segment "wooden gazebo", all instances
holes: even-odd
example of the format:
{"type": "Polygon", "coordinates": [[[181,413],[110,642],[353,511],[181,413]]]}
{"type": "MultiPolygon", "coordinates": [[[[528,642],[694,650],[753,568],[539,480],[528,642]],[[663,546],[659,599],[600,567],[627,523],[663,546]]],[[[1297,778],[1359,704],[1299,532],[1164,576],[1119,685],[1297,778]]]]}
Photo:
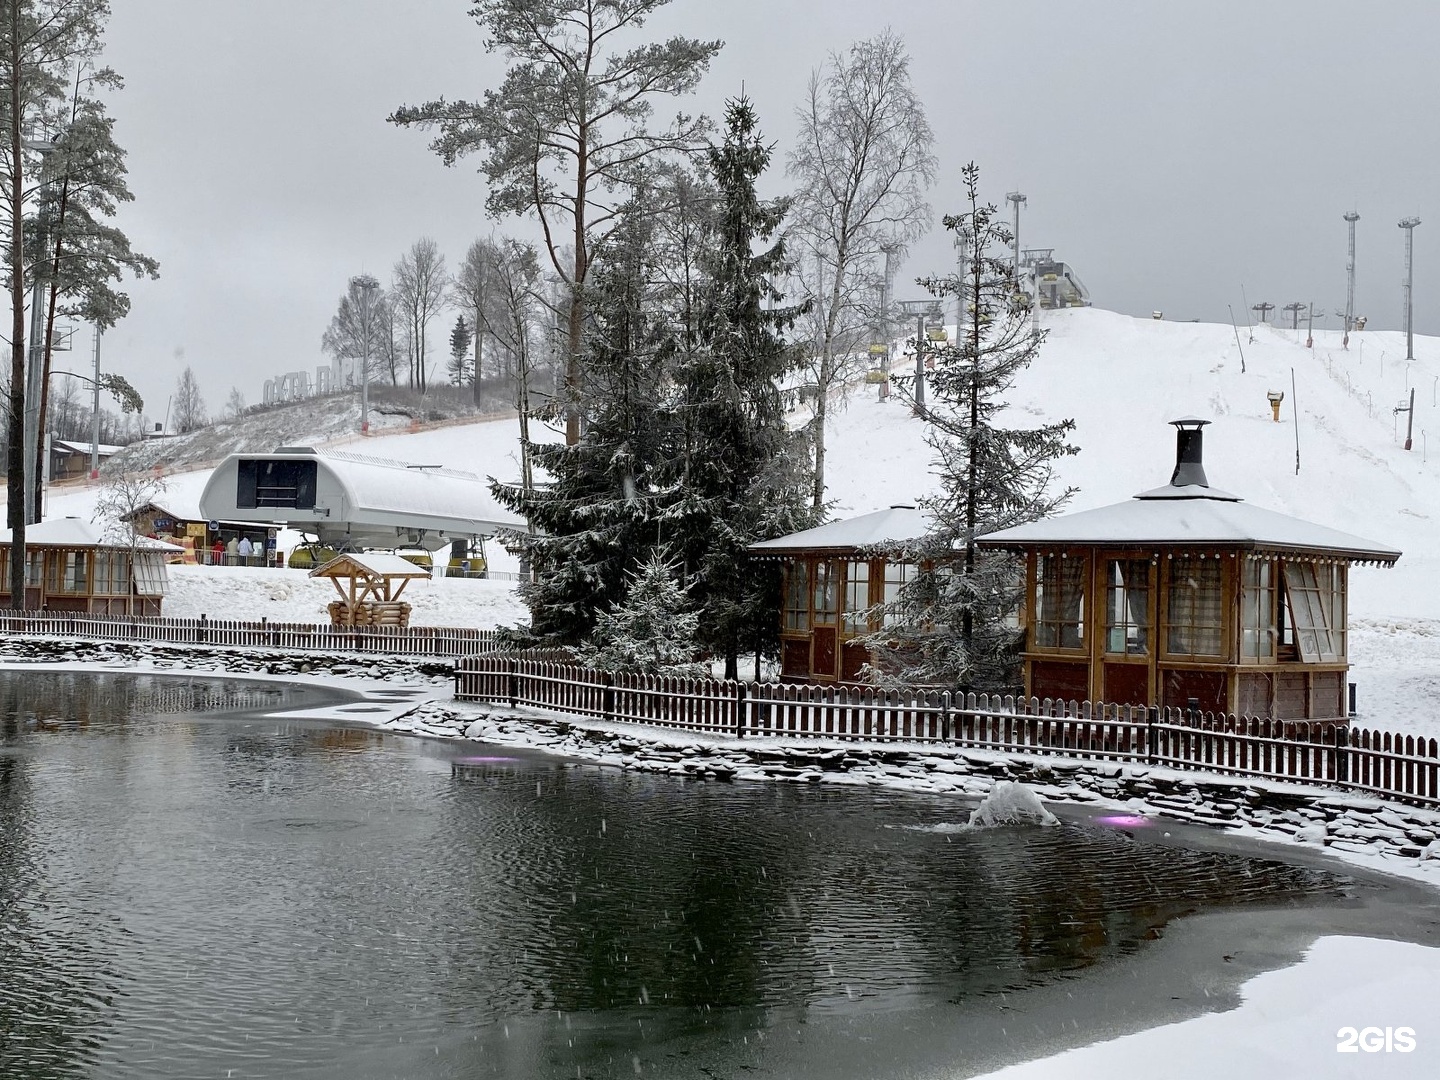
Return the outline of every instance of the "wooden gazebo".
{"type": "MultiPolygon", "coordinates": [[[[165,559],[183,549],[142,536],[121,539],[109,538],[96,525],[75,517],[64,517],[31,524],[26,529],[25,608],[106,615],[160,616],[162,601],[168,586],[165,559]]],[[[12,553],[12,532],[0,530],[0,607],[11,607],[9,566],[12,553]]]]}
{"type": "Polygon", "coordinates": [[[1286,720],[1345,720],[1347,716],[1347,570],[1355,563],[1391,566],[1402,553],[1382,544],[1244,503],[1238,496],[1209,487],[1202,464],[1202,419],[1177,419],[1177,462],[1170,483],[1119,504],[1034,522],[980,537],[979,546],[1018,552],[1026,559],[1024,678],[1026,694],[1040,698],[1188,708],[1286,720]]]}
{"type": "Polygon", "coordinates": [[[310,576],[331,579],[340,595],[340,599],[329,604],[332,626],[407,626],[411,605],[398,599],[410,580],[429,578],[431,572],[395,554],[345,553],[311,571],[310,576]]]}
{"type": "Polygon", "coordinates": [[[828,683],[859,682],[861,667],[873,658],[859,639],[880,627],[873,612],[879,604],[893,600],[903,584],[915,574],[915,564],[904,556],[906,547],[924,536],[929,528],[929,516],[911,506],[893,506],[888,509],[838,521],[749,546],[754,557],[778,559],[784,563],[783,607],[781,614],[781,678],[828,683]]]}

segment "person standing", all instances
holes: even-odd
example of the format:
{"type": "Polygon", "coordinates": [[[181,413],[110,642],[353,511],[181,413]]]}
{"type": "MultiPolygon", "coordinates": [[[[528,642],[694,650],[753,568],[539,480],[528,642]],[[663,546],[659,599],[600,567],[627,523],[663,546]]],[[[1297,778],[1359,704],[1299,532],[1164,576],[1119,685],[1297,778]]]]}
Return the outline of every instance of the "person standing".
{"type": "Polygon", "coordinates": [[[229,565],[235,565],[238,561],[238,541],[233,535],[226,546],[227,556],[227,561],[229,565]]]}
{"type": "Polygon", "coordinates": [[[237,549],[238,554],[242,565],[250,565],[253,548],[249,537],[242,537],[239,542],[237,549]]]}

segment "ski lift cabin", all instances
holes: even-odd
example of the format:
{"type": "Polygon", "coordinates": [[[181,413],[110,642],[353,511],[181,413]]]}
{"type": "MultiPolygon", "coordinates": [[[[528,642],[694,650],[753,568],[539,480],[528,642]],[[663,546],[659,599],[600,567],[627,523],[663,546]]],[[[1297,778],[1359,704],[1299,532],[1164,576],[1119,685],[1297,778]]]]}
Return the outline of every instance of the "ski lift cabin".
{"type": "Polygon", "coordinates": [[[979,546],[1019,552],[1026,560],[1024,680],[1026,694],[1033,697],[1195,709],[1285,720],[1347,721],[1347,625],[1349,568],[1354,564],[1392,565],[1402,553],[1384,545],[1255,506],[1208,485],[1202,463],[1202,429],[1208,420],[1177,419],[1177,461],[1170,483],[1119,504],[1039,521],[980,537],[979,546]]]}
{"type": "Polygon", "coordinates": [[[923,537],[929,528],[928,516],[910,506],[893,506],[888,509],[842,520],[749,546],[753,556],[781,560],[784,565],[783,604],[781,614],[781,678],[788,681],[812,681],[822,683],[860,682],[860,669],[873,658],[859,639],[879,628],[869,609],[895,598],[904,582],[914,575],[915,563],[904,558],[904,548],[923,537]]]}

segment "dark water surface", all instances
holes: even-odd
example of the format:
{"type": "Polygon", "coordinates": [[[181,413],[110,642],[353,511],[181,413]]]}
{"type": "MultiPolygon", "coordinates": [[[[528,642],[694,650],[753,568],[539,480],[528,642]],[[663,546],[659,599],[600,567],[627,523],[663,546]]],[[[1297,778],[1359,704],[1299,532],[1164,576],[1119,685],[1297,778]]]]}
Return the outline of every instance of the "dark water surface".
{"type": "MultiPolygon", "coordinates": [[[[956,830],[969,809],[958,801],[855,788],[705,783],[603,770],[469,744],[440,744],[262,714],[324,704],[322,691],[230,682],[184,684],[153,677],[0,673],[0,1077],[16,1080],[62,1077],[554,1077],[786,1075],[808,1033],[877,1025],[901,1036],[914,1023],[935,1031],[972,1004],[1067,979],[1080,991],[1092,973],[1141,948],[1175,915],[1257,903],[1342,907],[1358,886],[1328,872],[1221,850],[1193,850],[1087,821],[1046,829],[956,830]]],[[[818,1075],[865,1075],[861,1062],[832,1040],[803,1052],[833,1055],[818,1075]]]]}

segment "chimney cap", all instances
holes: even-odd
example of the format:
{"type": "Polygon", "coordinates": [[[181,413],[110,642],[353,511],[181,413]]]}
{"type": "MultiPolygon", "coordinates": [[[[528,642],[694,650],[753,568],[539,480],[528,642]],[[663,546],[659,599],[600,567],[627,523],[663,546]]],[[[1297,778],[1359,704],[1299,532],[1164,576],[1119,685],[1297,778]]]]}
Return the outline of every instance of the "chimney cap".
{"type": "Polygon", "coordinates": [[[1197,430],[1211,423],[1211,421],[1192,416],[1188,416],[1169,421],[1170,424],[1176,426],[1181,429],[1185,429],[1192,426],[1197,430]]]}

